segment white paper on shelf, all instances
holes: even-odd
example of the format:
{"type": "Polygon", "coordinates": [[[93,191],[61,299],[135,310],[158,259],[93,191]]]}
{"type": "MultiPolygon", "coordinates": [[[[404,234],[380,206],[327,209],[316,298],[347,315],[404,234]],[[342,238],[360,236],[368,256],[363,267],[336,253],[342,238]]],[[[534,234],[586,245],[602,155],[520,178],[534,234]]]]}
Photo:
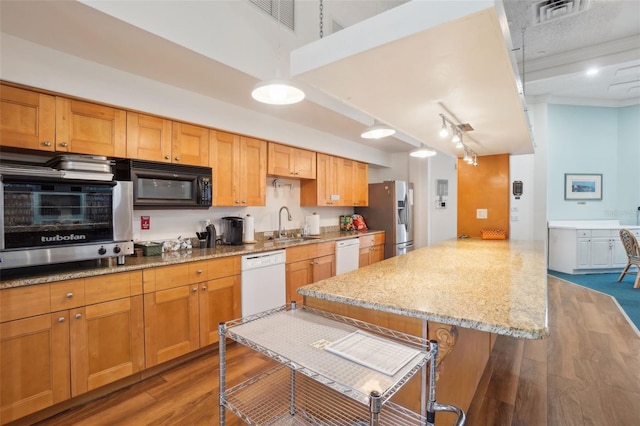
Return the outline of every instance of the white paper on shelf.
{"type": "Polygon", "coordinates": [[[366,333],[360,330],[357,330],[352,333],[336,341],[325,347],[326,351],[330,352],[349,360],[384,374],[391,376],[395,374],[411,360],[421,353],[420,351],[401,344],[366,333]]]}

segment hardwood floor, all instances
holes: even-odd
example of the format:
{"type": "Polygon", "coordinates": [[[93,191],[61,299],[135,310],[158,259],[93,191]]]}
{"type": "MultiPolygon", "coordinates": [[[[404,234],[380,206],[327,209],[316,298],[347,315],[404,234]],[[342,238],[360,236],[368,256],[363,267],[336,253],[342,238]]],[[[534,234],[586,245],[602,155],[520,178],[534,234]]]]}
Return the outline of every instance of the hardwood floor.
{"type": "MultiPolygon", "coordinates": [[[[551,337],[538,341],[528,341],[499,336],[491,357],[468,413],[468,426],[516,425],[537,426],[585,425],[640,426],[640,337],[629,324],[609,297],[549,276],[549,320],[551,337]]],[[[218,421],[218,355],[206,355],[107,396],[62,413],[37,424],[42,426],[65,425],[216,425],[218,421]]],[[[231,382],[238,383],[271,364],[238,344],[228,346],[227,376],[231,382]]],[[[241,424],[233,415],[227,415],[228,424],[233,426],[241,424]]]]}

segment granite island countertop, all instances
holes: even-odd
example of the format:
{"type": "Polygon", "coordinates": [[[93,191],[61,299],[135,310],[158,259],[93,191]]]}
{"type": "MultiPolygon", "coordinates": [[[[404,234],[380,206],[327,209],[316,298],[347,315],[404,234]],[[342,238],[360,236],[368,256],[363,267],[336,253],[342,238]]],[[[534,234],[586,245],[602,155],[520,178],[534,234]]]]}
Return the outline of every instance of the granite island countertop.
{"type": "Polygon", "coordinates": [[[201,249],[197,248],[163,253],[158,256],[145,256],[141,257],[127,256],[124,265],[115,265],[115,258],[108,262],[94,261],[88,261],[71,264],[53,265],[49,267],[29,268],[25,271],[0,270],[0,290],[5,289],[53,282],[70,279],[82,278],[176,264],[239,255],[278,250],[302,245],[319,243],[376,234],[385,231],[370,230],[366,231],[343,232],[337,231],[323,232],[316,238],[282,243],[271,240],[261,240],[254,244],[247,244],[235,246],[227,245],[218,245],[214,248],[201,249]]]}
{"type": "Polygon", "coordinates": [[[305,296],[452,325],[526,339],[539,339],[548,336],[547,306],[547,276],[545,256],[545,246],[543,241],[526,241],[458,239],[446,241],[376,263],[360,269],[299,288],[298,293],[305,296]]]}

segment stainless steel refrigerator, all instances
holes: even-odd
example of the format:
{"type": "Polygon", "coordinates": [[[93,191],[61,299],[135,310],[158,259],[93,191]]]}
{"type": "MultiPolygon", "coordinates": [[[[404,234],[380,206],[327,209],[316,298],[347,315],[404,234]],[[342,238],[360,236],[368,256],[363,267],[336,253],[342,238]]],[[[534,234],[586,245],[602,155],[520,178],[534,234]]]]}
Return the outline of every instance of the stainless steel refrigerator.
{"type": "Polygon", "coordinates": [[[385,259],[395,256],[404,254],[414,249],[413,234],[413,184],[405,181],[385,181],[381,183],[369,184],[369,207],[355,207],[355,213],[362,215],[369,229],[385,231],[385,259]]]}

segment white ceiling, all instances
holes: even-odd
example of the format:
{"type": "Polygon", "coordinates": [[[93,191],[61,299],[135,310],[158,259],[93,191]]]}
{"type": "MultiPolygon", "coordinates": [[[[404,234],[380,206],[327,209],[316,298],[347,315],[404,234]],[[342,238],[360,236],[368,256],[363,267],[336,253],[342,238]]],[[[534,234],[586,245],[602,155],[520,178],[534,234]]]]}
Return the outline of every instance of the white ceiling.
{"type": "MultiPolygon", "coordinates": [[[[199,45],[200,33],[206,31],[221,43],[231,43],[225,34],[215,34],[215,24],[200,29],[199,24],[207,21],[197,7],[225,8],[246,15],[249,23],[256,12],[241,1],[89,2],[92,7],[75,1],[19,1],[1,0],[0,5],[0,29],[5,33],[108,66],[199,93],[236,105],[327,132],[359,143],[372,144],[386,153],[408,151],[422,142],[433,146],[450,155],[461,155],[451,145],[433,137],[441,124],[437,112],[447,111],[448,116],[461,123],[470,123],[475,130],[469,133],[468,144],[480,154],[528,152],[530,143],[516,84],[519,73],[510,62],[522,56],[522,29],[525,25],[525,90],[528,98],[575,99],[582,103],[605,102],[613,106],[640,103],[640,95],[631,82],[608,88],[612,83],[638,80],[640,61],[640,1],[591,0],[589,9],[574,16],[536,26],[528,22],[531,0],[506,0],[504,6],[513,41],[501,38],[506,23],[500,21],[502,5],[447,24],[434,22],[387,45],[379,45],[334,62],[325,72],[306,70],[307,99],[300,104],[287,107],[270,107],[256,103],[247,95],[262,75],[251,66],[251,60],[272,55],[262,47],[254,56],[246,42],[260,44],[266,36],[254,24],[245,29],[232,60],[199,45]],[[185,23],[181,37],[170,37],[159,18],[155,29],[135,22],[134,12],[145,7],[151,16],[156,9],[176,5],[185,23]],[[398,136],[372,142],[360,140],[359,133],[365,125],[373,122],[373,116],[402,130],[398,136]],[[586,64],[607,65],[596,78],[587,79],[580,74],[586,64]],[[378,59],[378,51],[391,57],[378,59]],[[99,10],[106,7],[111,9],[109,15],[99,10]]],[[[372,21],[385,22],[383,33],[394,33],[408,26],[400,9],[412,10],[419,2],[433,11],[424,17],[445,19],[442,12],[452,4],[471,10],[486,1],[415,0],[413,5],[400,1],[325,1],[326,18],[324,43],[335,37],[350,46],[355,43],[346,36],[356,35],[372,21]],[[348,28],[328,37],[333,20],[348,28]]],[[[317,4],[308,1],[299,3],[298,14],[314,14],[310,19],[317,26],[317,4]]],[[[316,39],[307,35],[291,46],[307,45],[316,39]]]]}

